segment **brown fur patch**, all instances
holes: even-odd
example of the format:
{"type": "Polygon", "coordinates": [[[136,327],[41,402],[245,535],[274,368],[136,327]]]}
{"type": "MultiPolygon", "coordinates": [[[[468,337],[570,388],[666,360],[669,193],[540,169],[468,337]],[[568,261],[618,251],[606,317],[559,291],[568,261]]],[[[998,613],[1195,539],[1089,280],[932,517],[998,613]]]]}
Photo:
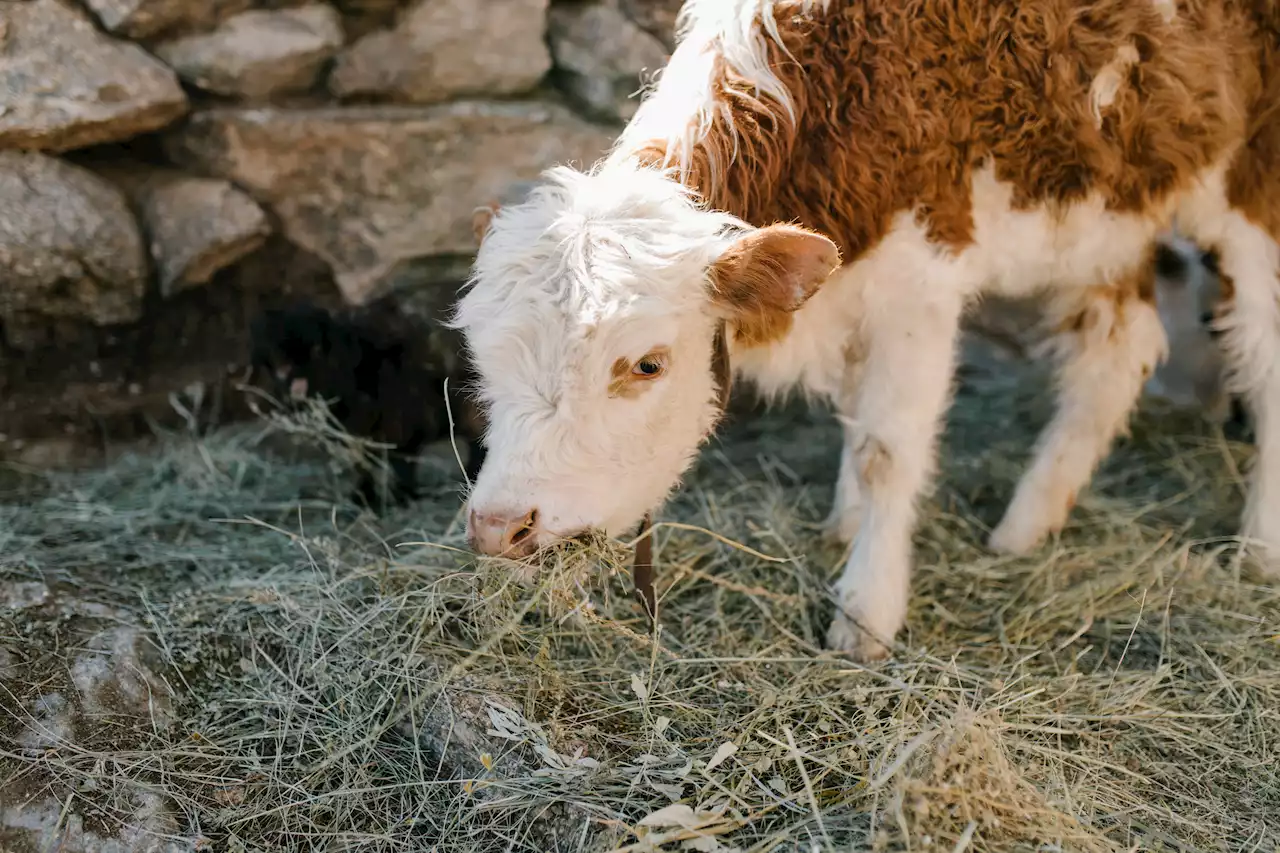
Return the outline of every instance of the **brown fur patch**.
{"type": "Polygon", "coordinates": [[[1247,120],[1243,147],[1237,155],[1227,176],[1227,200],[1249,219],[1274,237],[1280,236],[1280,206],[1275,202],[1280,188],[1280,45],[1275,34],[1280,28],[1280,5],[1272,0],[1238,0],[1227,4],[1237,17],[1243,19],[1243,31],[1235,44],[1230,46],[1245,97],[1244,108],[1247,120]]]}
{"type": "MultiPolygon", "coordinates": [[[[1126,0],[831,0],[828,12],[804,15],[799,0],[776,2],[775,15],[786,51],[769,41],[770,63],[793,96],[798,121],[791,127],[784,113],[723,64],[715,84],[721,108],[694,152],[689,182],[712,205],[755,223],[792,220],[832,237],[850,262],[875,246],[901,211],[916,210],[933,241],[957,249],[973,240],[970,183],[974,170],[989,162],[1000,180],[1011,185],[1018,208],[1066,205],[1097,193],[1111,211],[1149,211],[1244,139],[1246,105],[1256,104],[1248,123],[1259,163],[1276,164],[1280,153],[1280,119],[1270,107],[1260,115],[1256,62],[1264,36],[1259,21],[1276,17],[1273,0],[1183,0],[1178,18],[1167,22],[1155,3],[1126,0]],[[1116,76],[1110,101],[1096,115],[1090,89],[1103,69],[1116,76]],[[1128,46],[1137,61],[1116,66],[1117,54],[1128,46]]],[[[1237,195],[1280,223],[1280,205],[1272,211],[1251,187],[1271,186],[1274,178],[1250,166],[1233,185],[1237,195]]],[[[639,152],[642,161],[660,162],[666,153],[661,143],[650,143],[639,152]]],[[[1279,72],[1266,101],[1280,111],[1279,72]]]]}
{"type": "Polygon", "coordinates": [[[790,330],[792,313],[802,306],[840,265],[839,250],[828,238],[797,226],[773,225],[748,234],[722,254],[710,271],[713,301],[731,316],[736,339],[748,345],[764,344],[780,339],[790,330]]]}

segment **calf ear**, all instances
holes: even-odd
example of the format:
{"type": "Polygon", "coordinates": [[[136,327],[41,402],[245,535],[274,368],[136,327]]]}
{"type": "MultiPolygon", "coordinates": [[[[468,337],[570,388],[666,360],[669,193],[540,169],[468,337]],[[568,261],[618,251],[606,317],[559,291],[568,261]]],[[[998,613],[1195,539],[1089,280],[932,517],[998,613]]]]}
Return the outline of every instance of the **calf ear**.
{"type": "Polygon", "coordinates": [[[493,217],[500,208],[499,202],[495,200],[477,208],[473,211],[472,220],[473,231],[477,245],[481,244],[489,228],[493,217]]]}
{"type": "Polygon", "coordinates": [[[711,267],[712,300],[737,326],[737,337],[747,343],[764,343],[784,336],[791,326],[791,314],[803,305],[841,264],[839,249],[829,238],[797,226],[778,224],[750,232],[731,245],[711,267]]]}

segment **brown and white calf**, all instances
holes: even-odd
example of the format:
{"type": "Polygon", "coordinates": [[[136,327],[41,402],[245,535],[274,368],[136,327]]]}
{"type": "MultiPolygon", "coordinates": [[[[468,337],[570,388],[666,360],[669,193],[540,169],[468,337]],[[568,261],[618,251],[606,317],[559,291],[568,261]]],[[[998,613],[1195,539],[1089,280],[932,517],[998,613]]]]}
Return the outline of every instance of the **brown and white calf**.
{"type": "Polygon", "coordinates": [[[1153,296],[1153,241],[1172,224],[1217,256],[1232,299],[1220,322],[1234,383],[1253,407],[1259,455],[1242,528],[1273,568],[1280,549],[1280,302],[1280,5],[1260,0],[688,0],[678,49],[609,156],[589,171],[553,169],[527,199],[492,216],[457,317],[476,362],[491,423],[488,459],[470,498],[472,540],[483,552],[521,551],[590,528],[624,534],[674,488],[717,419],[713,335],[726,322],[733,369],[770,395],[793,389],[833,402],[846,434],[831,528],[855,544],[837,588],[839,607],[827,641],[864,657],[881,656],[905,620],[916,504],[929,481],[939,425],[948,401],[960,314],[979,293],[1045,291],[1059,330],[1058,410],[990,543],[1003,552],[1024,553],[1063,525],[1078,493],[1120,430],[1167,345],[1153,296]]]}

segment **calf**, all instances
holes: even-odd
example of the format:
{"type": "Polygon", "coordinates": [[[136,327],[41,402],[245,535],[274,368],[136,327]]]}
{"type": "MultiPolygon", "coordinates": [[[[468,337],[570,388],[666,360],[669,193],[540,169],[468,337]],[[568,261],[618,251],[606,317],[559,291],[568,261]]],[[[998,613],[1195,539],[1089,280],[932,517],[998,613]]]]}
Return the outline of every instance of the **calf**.
{"type": "MultiPolygon", "coordinates": [[[[456,376],[451,384],[447,409],[443,388],[445,375],[416,344],[426,335],[396,310],[380,306],[339,317],[311,304],[290,307],[265,311],[254,322],[252,332],[252,361],[255,371],[261,371],[281,397],[291,400],[314,396],[329,401],[333,416],[349,433],[392,446],[389,458],[392,476],[388,495],[394,503],[416,496],[415,456],[428,443],[449,435],[448,411],[459,421],[458,431],[469,443],[466,476],[473,480],[483,461],[483,423],[456,376]]],[[[362,471],[357,496],[371,506],[381,505],[380,492],[372,472],[362,471]]]]}
{"type": "Polygon", "coordinates": [[[1242,525],[1264,567],[1274,572],[1280,562],[1280,208],[1280,60],[1274,46],[1280,12],[1271,0],[688,0],[674,56],[609,155],[587,172],[558,167],[521,203],[500,209],[486,223],[471,282],[455,313],[481,375],[480,392],[490,419],[489,457],[470,498],[472,539],[482,551],[519,553],[590,528],[621,534],[658,506],[675,486],[718,418],[712,363],[718,353],[769,396],[795,388],[833,403],[846,433],[831,528],[854,546],[836,589],[838,605],[827,643],[866,659],[883,656],[906,618],[916,506],[931,477],[939,424],[948,403],[960,317],[966,305],[984,292],[1018,296],[1042,290],[1057,329],[1058,409],[989,544],[1000,552],[1024,554],[1061,526],[1168,348],[1153,287],[1156,238],[1172,225],[1216,255],[1229,296],[1218,320],[1233,387],[1245,395],[1254,415],[1259,453],[1242,525]]]}

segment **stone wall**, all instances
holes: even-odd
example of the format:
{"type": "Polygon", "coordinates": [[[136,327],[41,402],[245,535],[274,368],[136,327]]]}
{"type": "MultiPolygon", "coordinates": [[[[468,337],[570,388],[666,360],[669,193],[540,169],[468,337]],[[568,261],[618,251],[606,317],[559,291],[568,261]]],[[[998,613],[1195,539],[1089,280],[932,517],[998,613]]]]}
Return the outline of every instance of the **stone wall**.
{"type": "Polygon", "coordinates": [[[332,303],[365,301],[387,295],[431,315],[450,303],[473,252],[470,215],[474,205],[556,162],[595,160],[633,111],[642,73],[662,67],[669,53],[676,0],[81,0],[27,0],[0,5],[0,294],[0,457],[31,457],[35,439],[111,443],[171,422],[197,402],[209,421],[231,416],[240,404],[228,386],[243,368],[247,320],[259,307],[302,295],[332,303]]]}
{"type": "MultiPolygon", "coordinates": [[[[430,317],[451,303],[473,255],[473,207],[554,163],[594,161],[634,111],[642,78],[667,62],[678,0],[7,0],[0,2],[0,385],[0,457],[45,465],[151,433],[157,425],[209,425],[247,414],[235,384],[243,377],[248,321],[259,308],[303,295],[332,305],[387,297],[430,317]]],[[[1023,352],[1036,329],[1037,307],[994,301],[969,318],[969,330],[1023,352]]],[[[1215,346],[1207,332],[1172,345],[1204,362],[1215,346]]],[[[437,325],[438,350],[447,355],[459,344],[437,325]]],[[[1191,378],[1170,375],[1165,386],[1190,386],[1191,378]]]]}

